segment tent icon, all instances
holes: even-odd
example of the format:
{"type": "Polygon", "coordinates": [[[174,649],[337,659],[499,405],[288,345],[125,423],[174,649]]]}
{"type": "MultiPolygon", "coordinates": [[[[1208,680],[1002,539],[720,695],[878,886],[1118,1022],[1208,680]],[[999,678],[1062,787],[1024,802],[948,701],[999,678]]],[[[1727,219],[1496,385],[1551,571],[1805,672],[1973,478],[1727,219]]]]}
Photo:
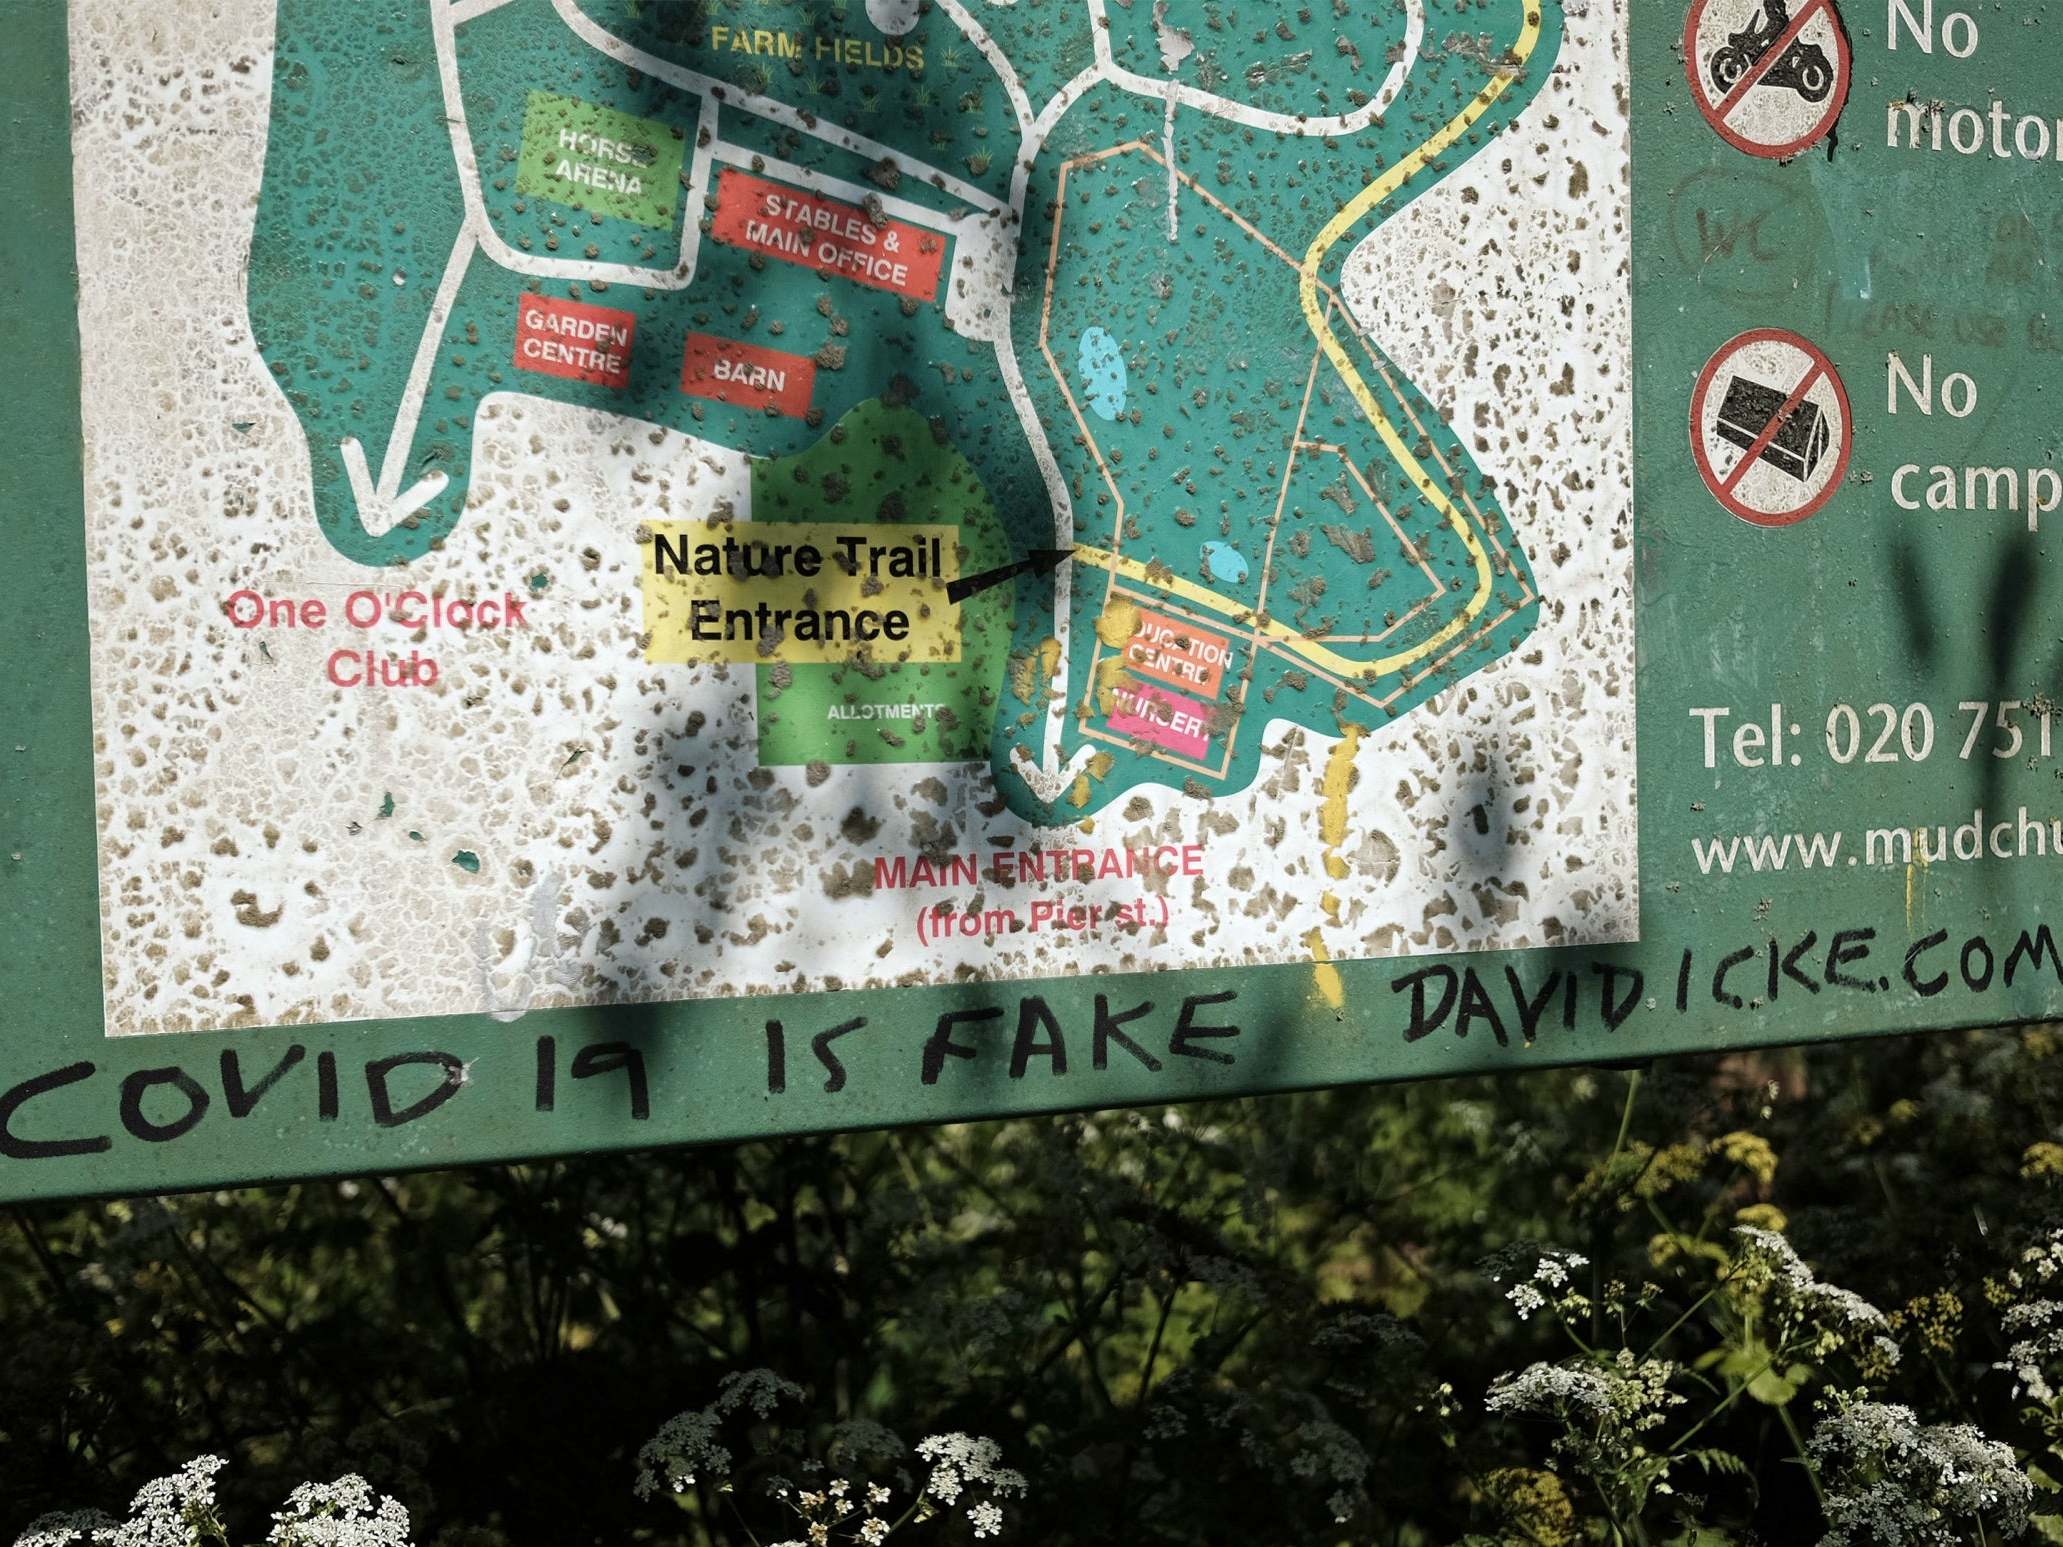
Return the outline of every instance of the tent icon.
{"type": "MultiPolygon", "coordinates": [[[[1831,445],[1831,431],[1817,403],[1801,399],[1762,446],[1758,458],[1798,481],[1809,479],[1831,445]]],[[[1752,452],[1789,400],[1789,394],[1743,376],[1733,376],[1717,416],[1716,433],[1722,440],[1752,452]]]]}

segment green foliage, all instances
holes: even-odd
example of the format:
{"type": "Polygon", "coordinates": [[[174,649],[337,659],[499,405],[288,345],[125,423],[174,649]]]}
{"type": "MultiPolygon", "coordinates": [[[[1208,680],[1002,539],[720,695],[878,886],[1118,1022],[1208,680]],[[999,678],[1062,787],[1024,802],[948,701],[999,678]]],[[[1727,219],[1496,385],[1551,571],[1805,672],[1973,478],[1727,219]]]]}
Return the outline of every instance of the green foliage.
{"type": "MultiPolygon", "coordinates": [[[[996,1446],[1027,1483],[1007,1508],[1006,1539],[1047,1544],[1720,1544],[2005,1540],[2027,1523],[2048,1535],[2063,1468],[2063,1038],[2043,1029],[1672,1062],[1639,1074],[1594,1070],[216,1194],[15,1210],[0,1222],[0,1543],[47,1509],[122,1509],[147,1480],[220,1454],[221,1519],[262,1521],[302,1479],[359,1473],[406,1509],[419,1544],[748,1542],[737,1498],[683,1461],[722,1450],[758,1499],[825,1498],[832,1480],[916,1501],[933,1462],[903,1435],[996,1446]],[[771,1417],[725,1393],[774,1393],[771,1417]]],[[[928,1512],[927,1540],[971,1540],[974,1515],[928,1512]]]]}

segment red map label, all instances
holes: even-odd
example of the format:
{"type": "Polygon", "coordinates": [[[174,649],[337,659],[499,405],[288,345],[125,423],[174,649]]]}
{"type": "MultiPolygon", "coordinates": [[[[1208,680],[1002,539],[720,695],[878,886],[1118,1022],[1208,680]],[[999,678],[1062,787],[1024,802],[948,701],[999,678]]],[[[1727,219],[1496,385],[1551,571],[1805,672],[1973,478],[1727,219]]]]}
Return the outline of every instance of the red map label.
{"type": "Polygon", "coordinates": [[[778,184],[734,169],[724,169],[719,181],[719,205],[711,231],[717,241],[812,269],[839,274],[860,283],[927,302],[935,299],[948,241],[943,235],[896,220],[873,221],[864,209],[778,184]]]}
{"type": "Polygon", "coordinates": [[[636,319],[631,312],[527,293],[521,294],[513,362],[519,369],[616,388],[627,386],[636,319]]]}
{"type": "Polygon", "coordinates": [[[1125,647],[1126,664],[1132,671],[1213,699],[1217,698],[1231,654],[1225,638],[1194,625],[1142,609],[1139,628],[1125,647]]]}
{"type": "Polygon", "coordinates": [[[1108,727],[1115,734],[1147,741],[1191,758],[1202,758],[1209,748],[1209,710],[1196,700],[1149,684],[1141,684],[1136,687],[1122,686],[1114,690],[1115,709],[1107,718],[1108,727]]]}
{"type": "Polygon", "coordinates": [[[811,402],[816,365],[808,358],[702,333],[691,333],[687,338],[680,385],[685,394],[747,408],[772,409],[787,417],[803,417],[811,402]]]}

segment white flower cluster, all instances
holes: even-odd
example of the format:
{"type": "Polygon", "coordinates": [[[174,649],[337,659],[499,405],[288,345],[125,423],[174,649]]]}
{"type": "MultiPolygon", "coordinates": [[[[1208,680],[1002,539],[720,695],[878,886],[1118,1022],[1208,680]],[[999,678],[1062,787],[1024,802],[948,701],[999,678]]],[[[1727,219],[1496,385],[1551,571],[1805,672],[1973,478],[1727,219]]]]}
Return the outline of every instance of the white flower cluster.
{"type": "Polygon", "coordinates": [[[1001,1465],[1001,1449],[992,1439],[955,1432],[927,1437],[915,1447],[918,1455],[932,1464],[932,1471],[923,1488],[924,1496],[949,1509],[967,1495],[966,1515],[977,1538],[999,1535],[1005,1516],[995,1500],[1025,1495],[1028,1485],[1022,1474],[1001,1465]],[[993,1497],[981,1498],[975,1495],[984,1491],[993,1497]]]}
{"type": "Polygon", "coordinates": [[[2046,1367],[2063,1352],[2063,1302],[2044,1299],[2009,1306],[2002,1319],[2006,1332],[2014,1337],[2004,1360],[1993,1367],[2011,1373],[2015,1380],[2014,1395],[2024,1392],[2045,1406],[2056,1401],[2056,1392],[2048,1380],[2046,1367]]]}
{"type": "Polygon", "coordinates": [[[1537,1362],[1522,1371],[1497,1376],[1486,1395],[1486,1408],[1493,1412],[1536,1413],[1565,1421],[1580,1416],[1640,1433],[1664,1422],[1665,1410],[1686,1400],[1668,1389],[1677,1367],[1667,1360],[1638,1360],[1630,1350],[1622,1349],[1610,1360],[1573,1359],[1558,1363],[1537,1362]]]}
{"type": "Polygon", "coordinates": [[[53,1512],[37,1518],[16,1541],[15,1547],[71,1547],[92,1542],[97,1532],[114,1524],[109,1517],[99,1510],[53,1512]]]}
{"type": "Polygon", "coordinates": [[[1870,1334],[1871,1345],[1893,1363],[1897,1359],[1897,1345],[1889,1340],[1890,1322],[1878,1308],[1850,1290],[1818,1280],[1781,1233],[1753,1226],[1736,1226],[1732,1232],[1739,1244],[1734,1263],[1748,1281],[1766,1284],[1780,1314],[1797,1328],[1813,1332],[1813,1356],[1822,1358],[1851,1340],[1870,1334]]]}
{"type": "MultiPolygon", "coordinates": [[[[2016,1397],[2023,1391],[2043,1406],[2053,1404],[2058,1396],[2048,1377],[2048,1367],[2063,1354],[2063,1302],[2045,1297],[2009,1305],[2002,1320],[2005,1331],[2014,1338],[2005,1360],[1993,1366],[2014,1376],[2016,1397]]],[[[2063,1277],[2063,1230],[2054,1230],[2043,1243],[2024,1249],[2018,1266],[2005,1273],[2005,1284],[2016,1294],[2035,1286],[2046,1286],[2063,1277]]]]}
{"type": "Polygon", "coordinates": [[[1589,1258],[1574,1252],[1549,1251],[1539,1255],[1530,1277],[1513,1284],[1505,1293],[1522,1321],[1554,1302],[1565,1309],[1587,1309],[1587,1301],[1573,1289],[1574,1270],[1588,1266],[1589,1258]]]}
{"type": "Polygon", "coordinates": [[[1862,1402],[1849,1405],[1820,1422],[1806,1448],[1820,1471],[1830,1529],[1820,1547],[1850,1547],[1867,1542],[1879,1547],[1952,1547],[1978,1538],[2011,1539],[2026,1526],[2034,1487],[2016,1463],[2011,1446],[1990,1440],[1969,1424],[1922,1426],[1910,1409],[1901,1405],[1862,1402]]]}
{"type": "MultiPolygon", "coordinates": [[[[117,1524],[97,1512],[45,1516],[18,1539],[14,1547],[71,1547],[74,1542],[99,1547],[194,1547],[205,1539],[227,1542],[227,1534],[217,1514],[213,1479],[227,1464],[221,1457],[203,1456],[190,1461],[175,1474],[148,1482],[131,1503],[128,1521],[117,1524]]],[[[409,1515],[396,1499],[377,1495],[361,1477],[349,1475],[329,1484],[305,1483],[294,1489],[274,1519],[269,1541],[276,1547],[411,1547],[409,1515]]]]}
{"type": "Polygon", "coordinates": [[[722,1420],[711,1408],[683,1412],[668,1420],[639,1450],[639,1473],[634,1487],[637,1498],[648,1499],[663,1491],[678,1493],[695,1484],[703,1475],[721,1479],[730,1470],[731,1452],[715,1439],[722,1420]]]}
{"type": "Polygon", "coordinates": [[[1538,1362],[1521,1371],[1496,1376],[1486,1396],[1486,1408],[1493,1412],[1531,1412],[1563,1417],[1579,1410],[1601,1418],[1609,1414],[1612,1404],[1612,1384],[1598,1369],[1583,1363],[1558,1364],[1538,1362]]]}
{"type": "Polygon", "coordinates": [[[129,1519],[116,1527],[95,1530],[93,1540],[104,1547],[189,1547],[202,1527],[212,1527],[219,1536],[213,1478],[228,1465],[223,1458],[210,1455],[192,1459],[176,1473],[147,1483],[131,1501],[129,1519]]]}
{"type": "Polygon", "coordinates": [[[1561,1430],[1553,1442],[1556,1470],[1580,1475],[1606,1497],[1618,1518],[1637,1518],[1651,1488],[1664,1487],[1672,1461],[1666,1452],[1658,1453],[1648,1436],[1684,1398],[1669,1388],[1679,1369],[1670,1361],[1640,1359],[1624,1348],[1611,1358],[1592,1356],[1555,1364],[1539,1363],[1517,1373],[1497,1376],[1486,1395],[1486,1408],[1493,1413],[1534,1414],[1554,1420],[1561,1430]]]}
{"type": "Polygon", "coordinates": [[[377,1496],[363,1478],[351,1473],[329,1484],[304,1483],[293,1490],[282,1509],[273,1516],[274,1526],[268,1540],[276,1547],[410,1547],[410,1520],[406,1509],[392,1496],[377,1496]]]}
{"type": "Polygon", "coordinates": [[[639,1472],[634,1487],[637,1498],[648,1499],[660,1493],[681,1493],[705,1476],[717,1480],[729,1474],[732,1456],[730,1450],[716,1439],[724,1421],[744,1408],[760,1419],[770,1417],[780,1402],[801,1400],[802,1388],[763,1368],[727,1375],[719,1385],[717,1398],[705,1408],[678,1413],[639,1449],[639,1472]]]}

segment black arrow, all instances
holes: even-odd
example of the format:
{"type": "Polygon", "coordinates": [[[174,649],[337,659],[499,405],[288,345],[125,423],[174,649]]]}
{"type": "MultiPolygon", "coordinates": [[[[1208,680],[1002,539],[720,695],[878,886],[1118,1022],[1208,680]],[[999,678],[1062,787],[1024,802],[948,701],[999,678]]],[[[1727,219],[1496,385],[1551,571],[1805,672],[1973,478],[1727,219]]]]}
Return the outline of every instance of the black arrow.
{"type": "Polygon", "coordinates": [[[1074,549],[1033,549],[1025,558],[1006,565],[949,582],[945,591],[950,604],[961,605],[980,593],[1025,574],[1044,574],[1053,572],[1059,565],[1072,557],[1074,549]]]}

